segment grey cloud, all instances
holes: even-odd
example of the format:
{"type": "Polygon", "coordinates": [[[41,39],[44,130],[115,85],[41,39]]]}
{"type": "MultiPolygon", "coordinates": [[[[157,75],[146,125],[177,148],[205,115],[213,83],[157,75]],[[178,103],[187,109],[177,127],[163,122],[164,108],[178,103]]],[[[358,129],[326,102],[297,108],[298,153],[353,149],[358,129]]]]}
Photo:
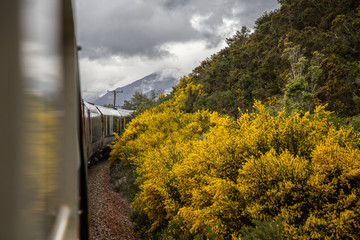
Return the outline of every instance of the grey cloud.
{"type": "MultiPolygon", "coordinates": [[[[79,21],[79,37],[84,50],[82,54],[91,52],[94,57],[99,54],[120,54],[126,56],[142,55],[152,57],[165,55],[165,51],[160,51],[159,48],[163,43],[174,41],[187,41],[191,39],[201,38],[201,35],[193,29],[187,19],[182,16],[180,12],[166,12],[158,6],[154,6],[144,3],[140,5],[135,4],[131,7],[123,7],[115,1],[114,9],[103,9],[105,13],[102,17],[95,13],[95,17],[89,17],[93,14],[90,14],[85,21],[79,21]],[[105,49],[108,51],[94,51],[94,49],[105,49]]],[[[87,6],[89,12],[94,11],[90,6],[87,6]]],[[[86,14],[80,12],[80,16],[86,14]]]]}
{"type": "Polygon", "coordinates": [[[166,0],[164,4],[165,7],[170,10],[174,10],[175,9],[179,6],[184,6],[188,4],[191,0],[166,0]]]}
{"type": "Polygon", "coordinates": [[[215,46],[229,36],[222,36],[218,31],[223,24],[224,18],[237,20],[239,24],[238,28],[240,29],[242,25],[252,27],[257,17],[261,16],[264,11],[276,8],[278,4],[276,0],[214,0],[210,1],[206,0],[153,0],[149,1],[141,0],[128,1],[122,0],[78,0],[77,8],[78,14],[78,27],[79,39],[83,47],[82,56],[86,56],[92,58],[102,57],[111,55],[134,56],[145,56],[151,58],[158,58],[164,56],[169,53],[159,48],[165,43],[172,42],[185,42],[195,40],[204,40],[208,43],[209,47],[215,46]],[[195,15],[205,17],[200,23],[200,28],[195,29],[192,25],[190,21],[195,15]]]}

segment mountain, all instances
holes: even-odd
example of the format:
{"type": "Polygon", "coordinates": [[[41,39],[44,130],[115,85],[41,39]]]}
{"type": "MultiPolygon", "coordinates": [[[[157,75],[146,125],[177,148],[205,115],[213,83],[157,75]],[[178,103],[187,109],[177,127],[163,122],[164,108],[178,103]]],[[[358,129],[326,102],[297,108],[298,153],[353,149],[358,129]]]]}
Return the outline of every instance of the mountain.
{"type": "MultiPolygon", "coordinates": [[[[168,93],[173,89],[171,88],[178,83],[178,79],[168,75],[166,75],[160,72],[156,72],[142,78],[132,83],[122,87],[117,88],[116,91],[122,91],[122,93],[117,93],[116,98],[116,106],[122,106],[125,100],[130,100],[133,95],[138,92],[149,95],[152,90],[162,90],[166,93],[168,93]]],[[[114,98],[114,94],[111,92],[109,92],[94,101],[95,105],[100,105],[102,106],[108,104],[113,104],[114,98]]]]}

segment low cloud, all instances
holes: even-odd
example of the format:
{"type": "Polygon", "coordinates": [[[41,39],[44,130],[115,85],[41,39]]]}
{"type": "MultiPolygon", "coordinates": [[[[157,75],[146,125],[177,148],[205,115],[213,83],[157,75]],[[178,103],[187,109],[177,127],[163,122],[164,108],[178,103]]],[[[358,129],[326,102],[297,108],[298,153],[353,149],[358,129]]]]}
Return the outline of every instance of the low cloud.
{"type": "Polygon", "coordinates": [[[82,48],[80,55],[81,80],[84,93],[88,95],[97,95],[111,89],[125,85],[154,72],[166,69],[177,69],[178,76],[187,74],[203,60],[215,53],[225,46],[225,39],[231,36],[244,25],[252,29],[256,19],[266,11],[270,11],[280,6],[276,0],[177,0],[105,0],[101,1],[95,0],[77,0],[76,5],[77,33],[78,41],[82,48]]]}

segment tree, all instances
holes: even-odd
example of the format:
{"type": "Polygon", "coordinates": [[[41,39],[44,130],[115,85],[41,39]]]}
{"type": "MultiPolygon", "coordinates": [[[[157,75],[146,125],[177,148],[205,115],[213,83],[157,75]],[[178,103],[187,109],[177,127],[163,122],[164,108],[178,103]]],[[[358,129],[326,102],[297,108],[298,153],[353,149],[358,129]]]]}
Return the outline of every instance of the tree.
{"type": "Polygon", "coordinates": [[[309,62],[302,52],[300,45],[294,46],[292,42],[286,42],[284,47],[286,47],[282,56],[289,61],[291,68],[291,72],[288,74],[286,88],[284,96],[284,102],[287,109],[290,114],[297,111],[304,111],[313,112],[315,105],[315,99],[319,85],[319,80],[322,75],[323,71],[321,65],[324,55],[317,51],[312,53],[312,57],[310,63],[309,62]]]}
{"type": "Polygon", "coordinates": [[[284,98],[285,105],[288,112],[291,113],[302,110],[305,111],[306,105],[310,105],[311,97],[306,90],[305,74],[304,73],[306,65],[308,61],[306,57],[302,54],[300,45],[296,45],[294,46],[292,42],[285,42],[285,49],[283,54],[283,58],[288,60],[290,64],[291,68],[291,72],[288,74],[286,88],[284,98]]]}
{"type": "Polygon", "coordinates": [[[130,110],[135,110],[139,108],[144,105],[149,104],[151,101],[147,95],[139,92],[135,92],[135,93],[130,100],[125,100],[123,105],[122,108],[130,110]]]}

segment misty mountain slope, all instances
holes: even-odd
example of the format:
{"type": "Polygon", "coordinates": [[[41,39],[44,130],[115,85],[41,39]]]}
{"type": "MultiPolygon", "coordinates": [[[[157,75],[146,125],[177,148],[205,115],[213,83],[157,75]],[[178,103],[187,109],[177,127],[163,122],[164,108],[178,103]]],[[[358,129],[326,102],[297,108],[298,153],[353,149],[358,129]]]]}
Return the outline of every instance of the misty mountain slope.
{"type": "MultiPolygon", "coordinates": [[[[132,83],[122,87],[117,88],[116,91],[122,91],[122,93],[117,93],[116,98],[116,106],[122,106],[125,100],[130,100],[133,95],[138,92],[149,95],[152,90],[164,90],[165,94],[171,91],[173,86],[174,86],[178,83],[178,79],[170,76],[165,76],[160,73],[153,73],[140,79],[132,83]]],[[[95,104],[100,105],[113,104],[114,98],[114,93],[109,92],[94,101],[95,104]]]]}

